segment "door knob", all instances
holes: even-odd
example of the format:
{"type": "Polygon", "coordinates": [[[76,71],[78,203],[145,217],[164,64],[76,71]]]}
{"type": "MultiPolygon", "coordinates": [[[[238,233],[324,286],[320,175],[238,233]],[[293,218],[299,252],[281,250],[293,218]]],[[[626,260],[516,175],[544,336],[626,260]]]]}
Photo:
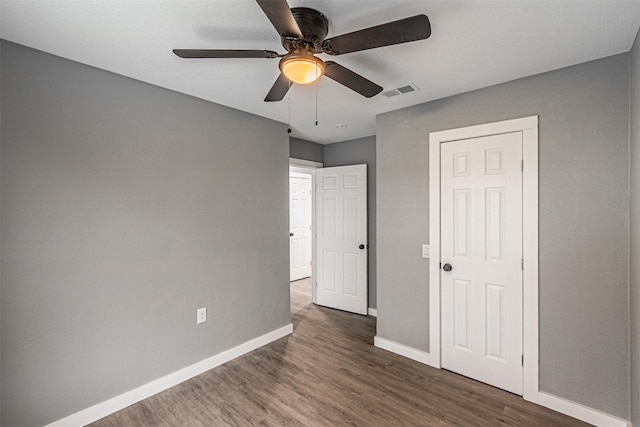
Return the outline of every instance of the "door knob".
{"type": "Polygon", "coordinates": [[[448,272],[452,270],[452,265],[448,263],[446,263],[445,265],[444,263],[443,270],[446,272],[448,272]]]}
{"type": "Polygon", "coordinates": [[[365,249],[365,245],[364,244],[360,244],[359,247],[360,250],[365,249]]]}
{"type": "Polygon", "coordinates": [[[290,232],[289,236],[290,234],[290,237],[295,235],[293,234],[295,233],[290,232]]]}

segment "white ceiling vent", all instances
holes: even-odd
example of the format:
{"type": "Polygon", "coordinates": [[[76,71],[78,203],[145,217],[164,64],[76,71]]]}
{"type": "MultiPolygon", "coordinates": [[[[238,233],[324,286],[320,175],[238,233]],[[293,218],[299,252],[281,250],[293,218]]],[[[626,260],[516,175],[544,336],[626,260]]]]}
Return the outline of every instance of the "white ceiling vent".
{"type": "Polygon", "coordinates": [[[413,83],[410,84],[383,92],[383,95],[387,98],[395,97],[396,96],[405,94],[421,90],[413,83]]]}
{"type": "Polygon", "coordinates": [[[406,85],[408,86],[405,86],[397,88],[398,91],[404,94],[405,93],[407,93],[415,91],[415,89],[410,85],[406,85]]]}

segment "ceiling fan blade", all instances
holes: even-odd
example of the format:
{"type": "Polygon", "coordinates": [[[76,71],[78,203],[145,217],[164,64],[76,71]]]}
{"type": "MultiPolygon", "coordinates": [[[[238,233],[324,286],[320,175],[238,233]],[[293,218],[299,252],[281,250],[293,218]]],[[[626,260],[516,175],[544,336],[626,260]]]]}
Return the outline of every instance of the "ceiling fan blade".
{"type": "Polygon", "coordinates": [[[360,75],[332,61],[324,62],[326,67],[324,75],[339,83],[368,98],[370,98],[381,92],[383,88],[360,75]]]}
{"type": "Polygon", "coordinates": [[[324,41],[323,46],[325,53],[333,55],[337,55],[397,44],[420,40],[428,38],[431,34],[431,29],[429,20],[427,16],[422,14],[411,17],[368,28],[331,38],[324,41]]]}
{"type": "Polygon", "coordinates": [[[266,102],[270,102],[281,101],[287,93],[290,87],[290,83],[287,77],[282,73],[281,73],[267,95],[264,100],[266,102]]]}
{"type": "Polygon", "coordinates": [[[280,56],[276,52],[265,50],[235,50],[213,49],[174,49],[173,53],[182,58],[276,58],[280,56]]]}
{"type": "Polygon", "coordinates": [[[297,37],[302,38],[302,34],[286,0],[256,0],[258,4],[280,35],[286,37],[297,37]]]}

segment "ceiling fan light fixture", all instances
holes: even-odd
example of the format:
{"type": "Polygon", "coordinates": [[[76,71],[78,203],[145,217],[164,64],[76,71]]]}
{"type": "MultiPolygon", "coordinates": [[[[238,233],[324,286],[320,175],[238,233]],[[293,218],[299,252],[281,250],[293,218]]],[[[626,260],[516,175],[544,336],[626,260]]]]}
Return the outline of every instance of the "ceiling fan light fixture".
{"type": "Polygon", "coordinates": [[[291,54],[283,58],[280,62],[280,68],[283,74],[291,81],[298,84],[306,84],[313,83],[323,75],[325,71],[325,65],[322,60],[310,54],[291,54]]]}

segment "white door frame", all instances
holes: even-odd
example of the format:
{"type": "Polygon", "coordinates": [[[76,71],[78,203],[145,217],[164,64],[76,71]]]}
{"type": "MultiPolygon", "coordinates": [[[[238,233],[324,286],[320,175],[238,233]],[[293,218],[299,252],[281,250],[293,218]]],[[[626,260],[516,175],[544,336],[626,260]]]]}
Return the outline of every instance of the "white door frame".
{"type": "Polygon", "coordinates": [[[516,132],[522,132],[523,149],[523,256],[524,260],[523,277],[523,399],[538,403],[539,397],[539,384],[538,279],[538,115],[523,118],[429,133],[429,231],[430,245],[429,276],[429,353],[428,364],[441,369],[441,347],[440,264],[440,144],[451,141],[516,132]]]}
{"type": "Polygon", "coordinates": [[[293,166],[310,170],[311,178],[312,195],[311,199],[312,221],[312,231],[311,235],[312,253],[312,266],[311,271],[312,293],[312,302],[316,304],[316,276],[317,278],[316,269],[316,225],[315,202],[315,169],[323,168],[323,163],[289,157],[289,166],[293,166]]]}

